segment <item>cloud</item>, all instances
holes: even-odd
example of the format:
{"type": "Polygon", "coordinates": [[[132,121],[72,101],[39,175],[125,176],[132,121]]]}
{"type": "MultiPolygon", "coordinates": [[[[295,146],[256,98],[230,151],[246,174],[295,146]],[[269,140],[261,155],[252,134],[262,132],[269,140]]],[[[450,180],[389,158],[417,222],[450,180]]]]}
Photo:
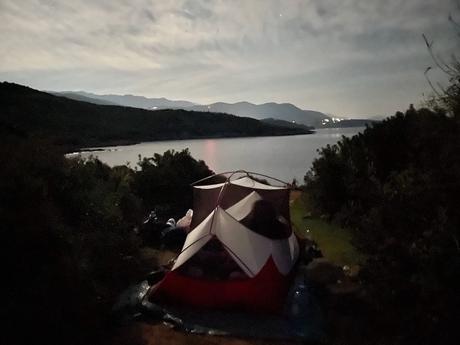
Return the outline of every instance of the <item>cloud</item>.
{"type": "Polygon", "coordinates": [[[423,32],[435,40],[437,52],[445,56],[458,49],[458,39],[446,18],[457,8],[453,0],[392,0],[388,1],[350,0],[289,0],[285,1],[265,0],[217,0],[140,1],[117,0],[70,1],[37,0],[0,0],[0,79],[16,81],[42,89],[53,90],[82,89],[95,92],[128,93],[186,99],[201,102],[249,100],[254,102],[281,101],[292,102],[302,107],[343,115],[390,114],[420,100],[422,93],[429,90],[422,71],[432,63],[421,38],[423,32]]]}

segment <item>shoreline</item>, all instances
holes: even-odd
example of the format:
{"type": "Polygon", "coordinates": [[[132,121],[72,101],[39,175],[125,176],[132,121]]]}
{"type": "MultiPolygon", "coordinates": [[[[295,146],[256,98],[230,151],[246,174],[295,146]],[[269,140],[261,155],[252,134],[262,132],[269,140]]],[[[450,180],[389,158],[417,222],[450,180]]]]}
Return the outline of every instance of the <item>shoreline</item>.
{"type": "Polygon", "coordinates": [[[74,148],[68,151],[68,153],[66,149],[65,155],[72,155],[89,152],[100,152],[109,151],[106,149],[110,148],[122,146],[131,146],[144,143],[152,143],[172,141],[202,140],[209,139],[226,139],[249,138],[278,137],[286,136],[310,135],[316,133],[316,129],[314,130],[309,130],[304,133],[279,134],[265,135],[247,135],[241,136],[237,135],[233,136],[194,136],[186,138],[178,138],[162,139],[143,141],[125,141],[121,140],[110,143],[95,145],[87,147],[74,148]]]}

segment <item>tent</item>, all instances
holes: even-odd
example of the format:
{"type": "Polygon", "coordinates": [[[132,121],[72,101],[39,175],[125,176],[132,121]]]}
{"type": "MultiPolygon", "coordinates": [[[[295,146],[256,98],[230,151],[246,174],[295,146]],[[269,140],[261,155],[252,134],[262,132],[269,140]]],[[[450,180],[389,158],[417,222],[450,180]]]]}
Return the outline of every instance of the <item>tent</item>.
{"type": "Polygon", "coordinates": [[[291,229],[289,214],[289,189],[287,185],[273,186],[254,178],[253,173],[234,172],[222,183],[194,186],[194,211],[190,230],[183,247],[172,268],[153,289],[149,299],[154,301],[159,299],[175,303],[201,307],[269,312],[279,311],[285,300],[299,253],[297,238],[291,229]]]}

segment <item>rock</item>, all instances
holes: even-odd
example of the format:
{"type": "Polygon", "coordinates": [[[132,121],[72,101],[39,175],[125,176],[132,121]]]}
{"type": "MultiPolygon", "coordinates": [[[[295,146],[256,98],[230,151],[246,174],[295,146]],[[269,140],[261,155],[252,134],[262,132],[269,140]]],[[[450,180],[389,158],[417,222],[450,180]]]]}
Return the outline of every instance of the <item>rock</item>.
{"type": "Polygon", "coordinates": [[[354,280],[358,279],[358,277],[360,270],[361,269],[359,265],[352,265],[351,267],[350,265],[348,272],[347,270],[346,274],[350,279],[354,280]]]}
{"type": "Polygon", "coordinates": [[[303,219],[308,219],[312,218],[312,214],[313,213],[310,212],[306,213],[303,217],[303,219]]]}
{"type": "Polygon", "coordinates": [[[324,285],[336,284],[340,280],[344,280],[345,276],[341,267],[335,265],[324,258],[315,259],[306,267],[305,274],[306,279],[315,284],[326,286],[324,285]]]}

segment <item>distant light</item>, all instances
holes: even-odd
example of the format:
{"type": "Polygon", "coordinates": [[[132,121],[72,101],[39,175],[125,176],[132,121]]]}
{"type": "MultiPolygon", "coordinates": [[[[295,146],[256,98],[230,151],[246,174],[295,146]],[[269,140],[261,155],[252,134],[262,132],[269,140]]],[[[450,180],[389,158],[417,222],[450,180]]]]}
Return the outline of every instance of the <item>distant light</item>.
{"type": "Polygon", "coordinates": [[[296,122],[297,121],[293,121],[291,122],[295,124],[296,122]]]}
{"type": "Polygon", "coordinates": [[[280,12],[279,17],[282,17],[282,14],[280,12]]]}

